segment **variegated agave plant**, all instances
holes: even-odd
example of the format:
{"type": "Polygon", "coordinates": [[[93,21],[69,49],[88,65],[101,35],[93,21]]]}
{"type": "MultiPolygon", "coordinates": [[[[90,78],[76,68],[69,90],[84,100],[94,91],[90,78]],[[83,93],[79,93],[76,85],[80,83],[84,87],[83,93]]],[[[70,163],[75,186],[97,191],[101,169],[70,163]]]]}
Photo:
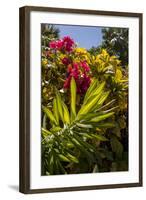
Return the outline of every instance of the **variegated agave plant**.
{"type": "Polygon", "coordinates": [[[110,121],[111,116],[114,115],[114,108],[109,109],[110,105],[115,101],[113,100],[105,103],[109,94],[109,92],[104,91],[105,82],[100,83],[96,80],[94,80],[88,89],[86,93],[82,104],[78,112],[76,108],[76,83],[73,77],[71,80],[70,91],[71,96],[70,105],[70,113],[67,105],[63,101],[59,92],[56,92],[56,97],[53,101],[53,105],[52,109],[43,106],[43,111],[45,115],[49,120],[50,127],[48,131],[45,125],[42,129],[42,175],[48,175],[61,174],[74,173],[93,172],[97,170],[97,163],[100,163],[99,144],[108,140],[105,136],[103,130],[115,126],[110,121]]]}

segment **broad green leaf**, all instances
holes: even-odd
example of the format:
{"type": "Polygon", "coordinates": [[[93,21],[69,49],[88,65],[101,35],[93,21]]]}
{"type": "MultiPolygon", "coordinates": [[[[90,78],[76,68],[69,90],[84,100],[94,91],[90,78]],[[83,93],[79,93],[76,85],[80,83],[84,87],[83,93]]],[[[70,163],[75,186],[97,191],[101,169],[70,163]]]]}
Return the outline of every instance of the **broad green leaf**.
{"type": "Polygon", "coordinates": [[[82,115],[80,117],[80,123],[82,123],[82,122],[91,120],[91,119],[100,115],[100,113],[90,113],[82,115]]]}
{"type": "Polygon", "coordinates": [[[65,123],[70,124],[70,118],[68,109],[65,103],[62,102],[63,110],[64,121],[65,123]]]}
{"type": "Polygon", "coordinates": [[[109,123],[111,122],[107,123],[109,122],[104,123],[106,122],[102,123],[96,123],[97,128],[112,128],[116,126],[114,123],[109,123]]]}
{"type": "Polygon", "coordinates": [[[42,134],[44,138],[45,137],[49,135],[52,135],[52,133],[44,128],[40,129],[42,130],[42,134]]]}
{"type": "Polygon", "coordinates": [[[79,160],[74,156],[67,152],[65,152],[66,157],[71,161],[75,163],[79,163],[79,160]]]}
{"type": "MultiPolygon", "coordinates": [[[[105,86],[105,82],[101,82],[103,83],[97,85],[97,87],[93,90],[91,94],[87,100],[86,103],[87,105],[90,101],[91,103],[91,100],[95,98],[96,96],[97,98],[97,94],[100,98],[100,95],[105,91],[103,91],[105,86]]],[[[84,102],[83,106],[85,104],[84,102]]]]}
{"type": "Polygon", "coordinates": [[[74,134],[74,137],[78,142],[89,150],[93,152],[96,151],[96,150],[93,145],[91,145],[83,140],[81,137],[76,134],[74,134]]]}
{"type": "Polygon", "coordinates": [[[109,117],[115,113],[110,111],[116,110],[115,109],[119,106],[115,107],[111,109],[103,111],[92,113],[88,113],[88,115],[86,114],[80,116],[80,120],[79,123],[83,124],[82,123],[97,122],[98,120],[100,121],[105,119],[109,117]]]}
{"type": "Polygon", "coordinates": [[[126,82],[127,84],[128,80],[129,79],[126,79],[118,81],[121,83],[125,83],[126,82]]]}
{"type": "Polygon", "coordinates": [[[92,134],[86,133],[82,133],[84,132],[80,133],[81,135],[87,138],[92,139],[94,138],[90,135],[92,134]]]}
{"type": "Polygon", "coordinates": [[[65,143],[65,144],[67,148],[73,148],[74,147],[73,143],[69,142],[65,143]]]}
{"type": "Polygon", "coordinates": [[[57,125],[59,125],[59,114],[57,105],[57,101],[55,97],[53,101],[53,111],[55,119],[56,119],[57,125]]]}
{"type": "Polygon", "coordinates": [[[65,156],[61,154],[58,154],[58,158],[59,157],[61,161],[68,162],[70,162],[70,160],[65,156]]]}
{"type": "Polygon", "coordinates": [[[77,148],[78,149],[84,154],[86,155],[89,160],[89,164],[93,159],[94,161],[94,158],[92,154],[93,153],[91,153],[88,151],[86,149],[83,145],[78,142],[78,140],[74,138],[69,138],[73,141],[72,142],[77,148]]]}
{"type": "Polygon", "coordinates": [[[48,158],[50,159],[48,159],[49,161],[48,166],[50,174],[53,175],[54,161],[54,157],[52,153],[51,151],[48,158]]]}
{"type": "Polygon", "coordinates": [[[103,110],[104,109],[109,106],[110,106],[114,103],[115,103],[116,100],[114,99],[110,101],[101,107],[100,108],[99,107],[97,111],[103,110]]]}
{"type": "Polygon", "coordinates": [[[120,107],[118,106],[114,106],[116,107],[113,107],[110,109],[103,111],[102,110],[103,114],[105,114],[115,110],[116,109],[120,107]]]}
{"type": "Polygon", "coordinates": [[[42,108],[44,112],[50,120],[52,123],[57,125],[56,119],[55,118],[53,114],[49,109],[50,108],[48,108],[44,106],[42,108]]]}
{"type": "Polygon", "coordinates": [[[58,132],[62,130],[63,129],[58,126],[56,126],[52,128],[49,130],[53,133],[58,132]]]}
{"type": "Polygon", "coordinates": [[[89,99],[85,105],[84,103],[78,113],[77,118],[78,119],[80,119],[81,115],[85,114],[93,110],[93,108],[97,103],[103,92],[104,86],[105,86],[105,82],[104,82],[100,84],[101,85],[97,87],[89,99]]]}
{"type": "Polygon", "coordinates": [[[76,123],[77,126],[81,128],[93,128],[93,126],[89,124],[86,124],[76,123]]]}
{"type": "Polygon", "coordinates": [[[92,96],[99,94],[102,90],[103,92],[103,90],[105,86],[105,81],[104,81],[96,87],[92,94],[92,96]]]}
{"type": "Polygon", "coordinates": [[[57,91],[56,94],[56,98],[58,111],[60,117],[63,122],[64,122],[63,112],[62,103],[61,97],[59,93],[57,91]]]}
{"type": "Polygon", "coordinates": [[[42,123],[42,127],[45,128],[46,128],[46,118],[47,118],[46,114],[44,114],[42,123]]]}
{"type": "Polygon", "coordinates": [[[90,97],[90,94],[91,96],[93,91],[96,87],[98,82],[98,80],[97,79],[93,80],[93,81],[90,85],[90,86],[86,92],[84,99],[83,105],[84,104],[85,104],[90,97]]]}
{"type": "MultiPolygon", "coordinates": [[[[91,119],[90,121],[93,122],[98,122],[104,120],[108,118],[114,114],[114,112],[111,112],[106,114],[100,115],[91,119]]],[[[103,123],[104,123],[104,122],[103,121],[103,123]]]]}
{"type": "Polygon", "coordinates": [[[72,76],[71,82],[71,86],[70,84],[71,89],[70,87],[71,95],[71,121],[73,121],[75,119],[76,115],[76,83],[73,77],[72,76]]]}
{"type": "Polygon", "coordinates": [[[100,93],[97,95],[92,97],[92,100],[86,104],[82,106],[77,115],[77,118],[78,120],[81,119],[81,116],[86,114],[90,112],[91,110],[92,112],[92,109],[97,102],[101,95],[101,93],[100,93]]]}
{"type": "Polygon", "coordinates": [[[105,92],[105,94],[104,92],[98,102],[99,105],[102,105],[107,98],[109,96],[110,92],[105,92]]]}
{"type": "Polygon", "coordinates": [[[93,134],[90,135],[100,141],[107,141],[109,140],[105,137],[101,135],[93,134]]]}

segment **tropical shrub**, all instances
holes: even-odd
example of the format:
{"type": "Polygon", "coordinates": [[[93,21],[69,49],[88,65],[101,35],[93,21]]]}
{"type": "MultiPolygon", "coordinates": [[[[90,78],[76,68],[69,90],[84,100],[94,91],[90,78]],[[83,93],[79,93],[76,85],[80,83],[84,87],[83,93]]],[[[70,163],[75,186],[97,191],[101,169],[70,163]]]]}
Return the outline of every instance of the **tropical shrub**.
{"type": "Polygon", "coordinates": [[[100,52],[101,49],[106,49],[107,51],[110,55],[114,55],[121,61],[122,65],[122,67],[126,67],[128,64],[128,29],[126,28],[103,28],[102,31],[102,36],[103,34],[102,40],[102,44],[100,46],[96,47],[92,47],[90,50],[90,51],[92,54],[96,54],[100,52]]]}
{"type": "Polygon", "coordinates": [[[54,39],[45,44],[46,46],[42,51],[42,175],[66,174],[83,173],[100,172],[121,171],[128,170],[128,111],[128,75],[127,68],[123,68],[121,62],[115,55],[111,55],[104,49],[102,49],[96,54],[83,48],[79,48],[73,40],[68,36],[61,39],[54,39]]]}

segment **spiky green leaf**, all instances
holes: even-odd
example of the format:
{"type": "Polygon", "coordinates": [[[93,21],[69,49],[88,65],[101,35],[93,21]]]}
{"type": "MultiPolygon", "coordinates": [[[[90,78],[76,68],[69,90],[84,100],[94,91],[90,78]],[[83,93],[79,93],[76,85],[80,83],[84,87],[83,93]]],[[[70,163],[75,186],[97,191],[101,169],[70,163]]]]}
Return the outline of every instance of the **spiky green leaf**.
{"type": "Polygon", "coordinates": [[[63,109],[64,122],[68,124],[70,124],[70,117],[69,113],[68,108],[65,103],[62,103],[63,109]]]}
{"type": "Polygon", "coordinates": [[[58,111],[60,118],[64,123],[63,110],[61,97],[59,93],[60,92],[56,92],[56,98],[58,111]]]}
{"type": "Polygon", "coordinates": [[[53,114],[48,107],[43,106],[42,108],[44,112],[53,124],[57,125],[57,122],[53,114]]]}
{"type": "Polygon", "coordinates": [[[71,88],[70,87],[71,93],[71,121],[73,121],[75,119],[76,115],[76,83],[73,77],[72,77],[70,86],[71,88]]]}
{"type": "Polygon", "coordinates": [[[53,113],[57,123],[58,126],[59,124],[59,114],[57,105],[57,101],[56,98],[54,98],[53,103],[53,113]]]}

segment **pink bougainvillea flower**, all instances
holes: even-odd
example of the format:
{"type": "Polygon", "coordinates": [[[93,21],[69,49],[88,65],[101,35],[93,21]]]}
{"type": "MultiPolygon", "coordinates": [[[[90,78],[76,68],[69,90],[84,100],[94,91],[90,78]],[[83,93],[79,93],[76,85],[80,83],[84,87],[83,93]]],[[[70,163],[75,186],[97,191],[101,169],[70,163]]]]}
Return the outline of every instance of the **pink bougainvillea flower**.
{"type": "Polygon", "coordinates": [[[71,77],[72,76],[67,76],[69,77],[65,80],[64,84],[64,88],[67,89],[70,87],[71,77]]]}
{"type": "Polygon", "coordinates": [[[56,46],[58,50],[62,48],[63,46],[63,41],[62,40],[58,40],[56,43],[56,46]]]}
{"type": "Polygon", "coordinates": [[[72,64],[68,65],[67,72],[70,73],[72,72],[72,65],[70,65],[72,64]]]}
{"type": "Polygon", "coordinates": [[[62,63],[67,66],[70,64],[70,60],[66,57],[65,56],[62,60],[62,63]]]}
{"type": "Polygon", "coordinates": [[[63,41],[61,40],[55,40],[57,41],[52,41],[49,43],[49,47],[52,49],[60,50],[61,49],[63,45],[63,41]]]}
{"type": "Polygon", "coordinates": [[[52,41],[49,43],[49,47],[53,49],[56,49],[57,45],[56,41],[52,41]]]}
{"type": "Polygon", "coordinates": [[[75,43],[74,43],[73,39],[72,39],[68,36],[67,36],[63,38],[63,46],[64,50],[69,51],[67,52],[71,52],[73,49],[73,47],[75,43]]]}
{"type": "Polygon", "coordinates": [[[89,73],[88,73],[90,69],[88,65],[86,66],[84,70],[79,69],[82,68],[82,63],[73,63],[71,66],[71,63],[68,67],[67,72],[67,77],[64,83],[64,87],[65,89],[69,89],[70,85],[71,77],[75,77],[74,78],[76,82],[77,88],[77,93],[82,95],[83,94],[86,92],[90,84],[91,80],[89,73]]]}
{"type": "Polygon", "coordinates": [[[73,63],[73,68],[75,68],[75,70],[79,70],[79,66],[78,63],[73,63]]]}
{"type": "Polygon", "coordinates": [[[53,49],[57,50],[61,50],[65,51],[70,52],[73,50],[75,44],[73,40],[74,39],[72,39],[68,36],[67,36],[62,39],[57,40],[55,41],[51,41],[49,45],[50,48],[53,49]]]}
{"type": "Polygon", "coordinates": [[[83,69],[87,72],[91,71],[90,70],[90,67],[88,65],[86,61],[82,61],[84,62],[81,62],[81,65],[83,69]]]}

